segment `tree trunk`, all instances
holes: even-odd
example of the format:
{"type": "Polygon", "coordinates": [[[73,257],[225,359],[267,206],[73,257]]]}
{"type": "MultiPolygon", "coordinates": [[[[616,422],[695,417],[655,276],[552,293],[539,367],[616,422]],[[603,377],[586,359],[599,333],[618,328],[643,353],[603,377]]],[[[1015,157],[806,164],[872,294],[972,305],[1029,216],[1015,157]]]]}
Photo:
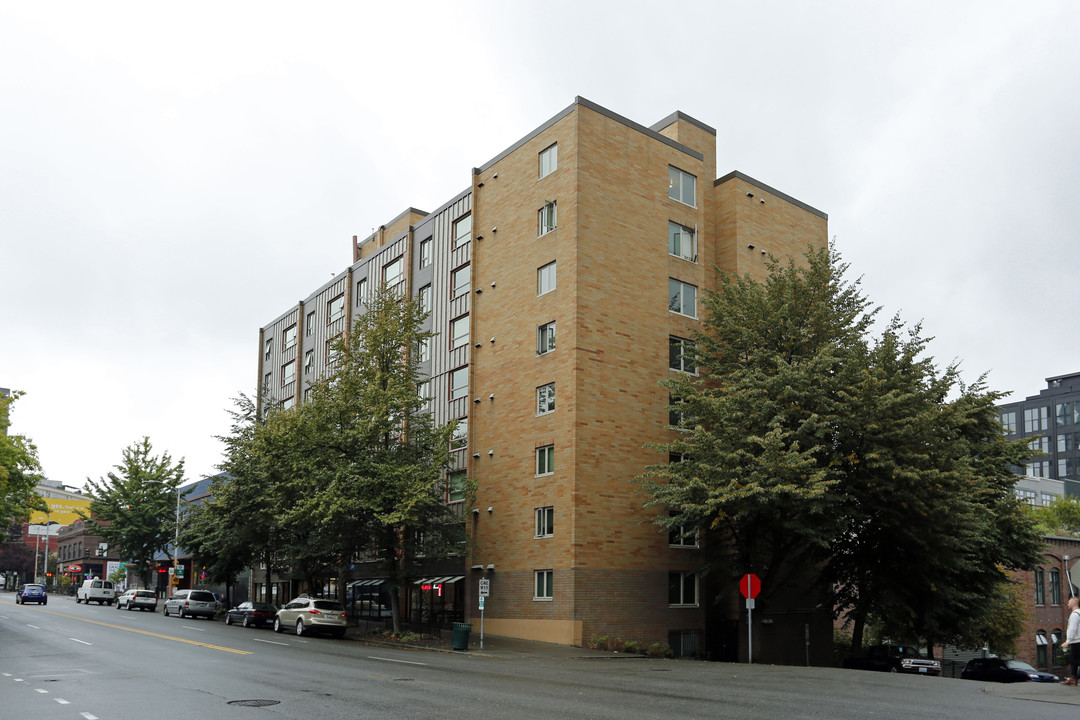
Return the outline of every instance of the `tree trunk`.
{"type": "Polygon", "coordinates": [[[854,612],[854,619],[852,633],[852,638],[850,651],[852,656],[862,656],[863,639],[866,615],[865,611],[861,606],[857,606],[854,612]]]}

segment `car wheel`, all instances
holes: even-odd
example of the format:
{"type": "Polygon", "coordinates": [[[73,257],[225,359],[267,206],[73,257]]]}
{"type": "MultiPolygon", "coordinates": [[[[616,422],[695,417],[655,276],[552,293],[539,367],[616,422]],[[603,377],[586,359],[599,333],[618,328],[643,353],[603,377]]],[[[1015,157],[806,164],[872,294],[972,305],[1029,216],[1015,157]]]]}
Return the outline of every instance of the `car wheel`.
{"type": "Polygon", "coordinates": [[[76,599],[76,603],[78,604],[82,602],[81,601],[79,597],[77,595],[76,599]]]}
{"type": "Polygon", "coordinates": [[[186,612],[185,608],[181,607],[178,614],[180,619],[186,619],[186,612]]]}
{"type": "Polygon", "coordinates": [[[47,599],[45,600],[44,600],[39,604],[46,605],[47,605],[47,599]]]}
{"type": "Polygon", "coordinates": [[[166,617],[170,616],[169,615],[169,610],[166,604],[163,609],[163,615],[166,617]]]}
{"type": "Polygon", "coordinates": [[[250,628],[251,624],[250,620],[250,616],[245,616],[243,619],[242,623],[243,627],[248,628],[250,628]]]}
{"type": "Polygon", "coordinates": [[[891,673],[897,673],[899,672],[898,668],[894,667],[891,667],[890,670],[891,673]]]}
{"type": "Polygon", "coordinates": [[[275,617],[273,627],[274,633],[282,633],[283,629],[280,618],[275,617]]]}
{"type": "Polygon", "coordinates": [[[230,627],[233,623],[232,617],[230,614],[226,614],[225,619],[225,624],[230,627]]]}
{"type": "Polygon", "coordinates": [[[300,637],[304,636],[306,632],[304,624],[302,619],[298,619],[296,625],[296,636],[300,637]]]}

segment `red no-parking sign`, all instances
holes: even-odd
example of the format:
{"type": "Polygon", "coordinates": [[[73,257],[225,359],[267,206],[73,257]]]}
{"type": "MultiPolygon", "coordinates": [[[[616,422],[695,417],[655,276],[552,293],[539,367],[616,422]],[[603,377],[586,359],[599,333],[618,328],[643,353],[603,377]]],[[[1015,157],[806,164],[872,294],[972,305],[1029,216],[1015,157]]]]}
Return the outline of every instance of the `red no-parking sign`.
{"type": "Polygon", "coordinates": [[[748,573],[741,579],[739,584],[741,594],[748,599],[754,599],[760,593],[760,581],[756,574],[748,573]]]}

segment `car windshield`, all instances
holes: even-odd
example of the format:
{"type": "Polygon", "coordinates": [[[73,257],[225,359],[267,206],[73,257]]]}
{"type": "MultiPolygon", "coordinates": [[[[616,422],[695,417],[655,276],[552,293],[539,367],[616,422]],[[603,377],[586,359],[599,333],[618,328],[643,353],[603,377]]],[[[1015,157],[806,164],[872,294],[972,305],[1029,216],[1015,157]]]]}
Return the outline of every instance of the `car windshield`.
{"type": "Polygon", "coordinates": [[[906,658],[924,658],[914,647],[907,646],[897,648],[898,656],[906,658]]]}
{"type": "Polygon", "coordinates": [[[1025,672],[1038,672],[1035,668],[1026,662],[1015,660],[1006,661],[1007,668],[1021,670],[1025,672]]]}
{"type": "Polygon", "coordinates": [[[335,611],[344,612],[344,608],[342,604],[334,601],[316,600],[313,605],[317,609],[327,611],[335,611]]]}

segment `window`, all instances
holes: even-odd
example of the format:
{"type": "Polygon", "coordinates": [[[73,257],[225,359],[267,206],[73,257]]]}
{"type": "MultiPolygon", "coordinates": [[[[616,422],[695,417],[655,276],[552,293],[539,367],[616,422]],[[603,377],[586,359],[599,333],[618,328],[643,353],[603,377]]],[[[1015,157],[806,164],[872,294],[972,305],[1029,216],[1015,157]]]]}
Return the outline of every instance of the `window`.
{"type": "Polygon", "coordinates": [[[367,286],[368,280],[364,278],[357,281],[356,288],[356,304],[358,306],[364,303],[367,292],[367,286]]]}
{"type": "Polygon", "coordinates": [[[1034,461],[1026,463],[1026,475],[1029,477],[1048,478],[1049,476],[1050,463],[1047,459],[1042,461],[1034,461]]]}
{"type": "Polygon", "coordinates": [[[448,502],[460,502],[465,500],[466,474],[464,470],[450,472],[448,475],[448,502]]]}
{"type": "Polygon", "coordinates": [[[1048,668],[1048,640],[1045,630],[1038,630],[1036,634],[1036,642],[1037,648],[1036,665],[1040,668],[1048,668]]]}
{"type": "Polygon", "coordinates": [[[553,600],[553,570],[535,570],[534,575],[535,583],[534,600],[553,600]]]}
{"type": "Polygon", "coordinates": [[[265,349],[264,358],[268,361],[271,357],[273,345],[273,340],[274,339],[270,338],[265,341],[265,349]]]}
{"type": "Polygon", "coordinates": [[[669,606],[696,606],[698,601],[697,588],[697,575],[692,572],[670,572],[669,577],[669,606]]]}
{"type": "Polygon", "coordinates": [[[555,408],[555,383],[550,383],[537,388],[537,415],[543,415],[553,412],[555,408]]]}
{"type": "Polygon", "coordinates": [[[1036,506],[1038,501],[1038,493],[1035,491],[1022,488],[1014,488],[1014,493],[1018,499],[1022,502],[1032,506],[1036,506]]]}
{"type": "Polygon", "coordinates": [[[1058,463],[1058,471],[1059,479],[1080,479],[1080,458],[1059,458],[1058,463]]]}
{"type": "Polygon", "coordinates": [[[314,334],[314,330],[315,312],[311,311],[312,312],[307,313],[306,320],[306,336],[310,336],[314,334]]]}
{"type": "Polygon", "coordinates": [[[1025,433],[1032,433],[1047,429],[1048,423],[1048,407],[1038,407],[1024,410],[1025,426],[1025,433]]]}
{"type": "Polygon", "coordinates": [[[549,537],[553,537],[553,507],[549,506],[535,509],[535,537],[540,538],[549,537]]]}
{"type": "Polygon", "coordinates": [[[430,385],[429,381],[423,381],[418,383],[417,388],[417,395],[420,402],[420,406],[423,411],[428,411],[430,404],[430,385]]]}
{"type": "Polygon", "coordinates": [[[1067,652],[1060,647],[1066,636],[1060,628],[1055,628],[1052,633],[1050,645],[1053,651],[1054,666],[1063,666],[1068,664],[1067,652]]]}
{"type": "Polygon", "coordinates": [[[694,345],[692,341],[673,336],[669,336],[669,367],[674,370],[696,374],[696,366],[692,357],[694,345]]]}
{"type": "Polygon", "coordinates": [[[271,384],[272,380],[272,373],[266,373],[264,376],[264,383],[263,381],[264,388],[269,388],[271,384]]]}
{"type": "Polygon", "coordinates": [[[555,350],[556,324],[554,321],[537,327],[537,355],[543,354],[555,350]]]}
{"type": "Polygon", "coordinates": [[[344,294],[341,294],[330,300],[327,305],[328,324],[340,319],[344,316],[344,294]]]}
{"type": "Polygon", "coordinates": [[[1059,453],[1075,451],[1080,450],[1080,433],[1062,433],[1057,436],[1057,449],[1059,453]]]}
{"type": "Polygon", "coordinates": [[[696,318],[696,286],[691,285],[669,277],[669,310],[676,313],[690,317],[696,318]]]}
{"type": "Polygon", "coordinates": [[[457,422],[452,435],[449,446],[451,451],[463,449],[467,447],[468,422],[468,418],[460,418],[457,422]]]}
{"type": "Polygon", "coordinates": [[[451,340],[450,345],[450,349],[454,349],[468,344],[470,331],[469,318],[468,314],[451,321],[450,330],[451,340]]]}
{"type": "Polygon", "coordinates": [[[1034,571],[1034,577],[1035,605],[1045,605],[1045,572],[1043,568],[1037,567],[1034,571]]]}
{"type": "Polygon", "coordinates": [[[1050,568],[1049,575],[1050,605],[1061,605],[1062,599],[1062,595],[1061,576],[1060,571],[1056,568],[1050,568]]]}
{"type": "Polygon", "coordinates": [[[542,179],[557,169],[558,161],[558,149],[557,142],[539,153],[539,178],[542,179]]]}
{"type": "Polygon", "coordinates": [[[453,400],[468,396],[468,367],[460,367],[450,372],[450,400],[453,400]]]}
{"type": "Polygon", "coordinates": [[[432,238],[428,237],[420,242],[419,247],[419,266],[421,269],[426,267],[431,264],[432,258],[432,238]]]}
{"type": "Polygon", "coordinates": [[[1080,424],[1080,402],[1069,402],[1056,405],[1056,424],[1060,426],[1080,424]]]}
{"type": "Polygon", "coordinates": [[[311,373],[314,368],[314,358],[315,360],[314,349],[305,351],[305,356],[304,373],[311,373]]]}
{"type": "Polygon", "coordinates": [[[681,525],[673,526],[669,531],[669,546],[676,547],[690,547],[694,548],[698,547],[697,533],[694,529],[681,525]]]}
{"type": "Polygon", "coordinates": [[[1047,454],[1050,452],[1049,447],[1049,437],[1045,436],[1041,436],[1029,440],[1028,446],[1033,452],[1033,454],[1047,454]]]}
{"type": "Polygon", "coordinates": [[[681,398],[675,395],[669,395],[669,425],[673,426],[677,428],[681,424],[683,416],[681,401],[681,398]]]}
{"type": "Polygon", "coordinates": [[[296,366],[296,362],[292,361],[282,366],[281,375],[281,385],[284,386],[294,381],[295,380],[296,366]]]}
{"type": "Polygon", "coordinates": [[[538,211],[538,236],[542,236],[556,229],[557,223],[557,206],[555,200],[547,203],[538,211]]]}
{"type": "Polygon", "coordinates": [[[393,287],[400,283],[404,278],[404,268],[403,257],[400,256],[395,259],[383,267],[383,281],[387,287],[393,287]]]}
{"type": "Polygon", "coordinates": [[[417,350],[418,356],[418,362],[423,363],[429,362],[431,358],[432,337],[428,337],[423,339],[419,342],[417,350]]]}
{"type": "Polygon", "coordinates": [[[287,350],[295,347],[297,339],[297,328],[296,324],[294,324],[285,329],[283,340],[283,350],[287,350]]]}
{"type": "Polygon", "coordinates": [[[294,407],[295,403],[295,396],[291,396],[283,400],[282,405],[282,410],[288,410],[294,407]]]}
{"type": "Polygon", "coordinates": [[[468,293],[470,289],[470,266],[466,264],[453,271],[451,281],[452,288],[450,297],[455,298],[468,293]]]}
{"type": "Polygon", "coordinates": [[[669,197],[685,204],[696,207],[696,177],[684,171],[669,165],[669,197]]]}
{"type": "Polygon", "coordinates": [[[669,254],[694,262],[697,262],[696,236],[695,231],[689,228],[674,222],[669,221],[669,254]]]}
{"type": "Polygon", "coordinates": [[[536,449],[536,475],[539,476],[553,474],[554,470],[554,445],[549,445],[536,449]]]}
{"type": "Polygon", "coordinates": [[[538,269],[538,296],[545,294],[555,289],[556,285],[556,263],[552,262],[543,266],[538,269]]]}
{"type": "Polygon", "coordinates": [[[472,228],[472,220],[471,215],[467,215],[454,222],[453,227],[453,250],[461,247],[470,241],[472,228]]]}
{"type": "Polygon", "coordinates": [[[418,303],[422,312],[426,314],[431,312],[431,285],[429,284],[421,288],[420,288],[418,296],[418,303]]]}
{"type": "Polygon", "coordinates": [[[1016,428],[1017,416],[1015,411],[1000,412],[1000,420],[1004,428],[1004,431],[1008,434],[1016,433],[1016,428]]]}

